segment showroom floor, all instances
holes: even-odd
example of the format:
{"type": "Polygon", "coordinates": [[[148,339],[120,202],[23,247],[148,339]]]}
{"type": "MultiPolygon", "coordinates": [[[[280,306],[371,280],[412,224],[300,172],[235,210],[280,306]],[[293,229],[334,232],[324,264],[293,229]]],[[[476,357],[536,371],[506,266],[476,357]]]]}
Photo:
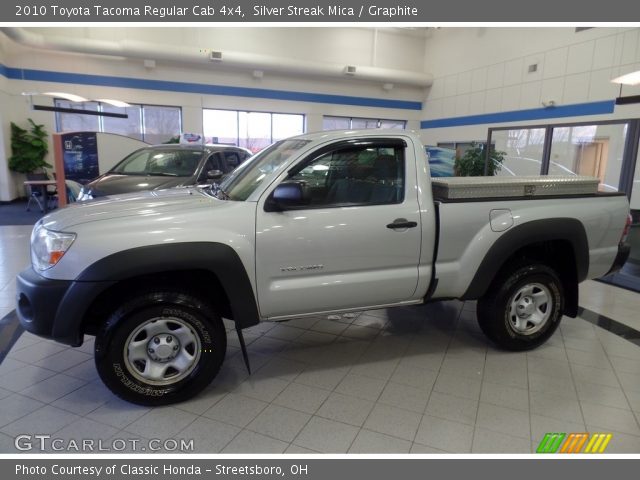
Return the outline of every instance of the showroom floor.
{"type": "MultiPolygon", "coordinates": [[[[606,452],[640,453],[640,346],[582,319],[565,318],[560,329],[547,344],[529,353],[505,353],[488,344],[476,325],[473,302],[448,301],[419,307],[365,312],[357,315],[300,319],[278,324],[266,322],[245,331],[253,372],[249,377],[243,364],[234,330],[229,330],[229,350],[220,375],[206,391],[193,400],[175,406],[151,409],[128,404],[113,396],[98,380],[91,354],[91,340],[74,350],[24,333],[0,365],[0,453],[15,452],[14,439],[19,434],[48,434],[64,440],[104,439],[107,443],[114,439],[193,439],[196,452],[252,453],[313,452],[354,453],[534,452],[546,432],[605,432],[614,434],[606,452]]],[[[28,263],[29,226],[0,227],[0,319],[13,310],[14,275],[28,263]]],[[[582,285],[581,306],[592,311],[639,330],[639,295],[593,281],[582,285]]]]}

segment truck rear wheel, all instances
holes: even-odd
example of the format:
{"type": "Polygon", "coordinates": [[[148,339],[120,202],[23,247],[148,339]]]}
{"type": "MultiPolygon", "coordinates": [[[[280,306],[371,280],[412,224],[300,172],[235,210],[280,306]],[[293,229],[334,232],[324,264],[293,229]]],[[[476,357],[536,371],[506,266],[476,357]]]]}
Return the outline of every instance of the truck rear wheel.
{"type": "Polygon", "coordinates": [[[168,290],[160,290],[138,295],[114,312],[96,336],[95,349],[95,361],[100,378],[112,392],[129,402],[149,406],[165,405],[189,399],[206,387],[217,374],[223,362],[226,349],[226,332],[221,319],[210,305],[187,293],[168,290]]]}
{"type": "Polygon", "coordinates": [[[521,262],[505,269],[492,283],[484,297],[478,301],[477,316],[480,327],[487,337],[504,349],[518,351],[533,349],[547,341],[559,326],[564,308],[564,296],[562,283],[555,271],[546,265],[535,262],[521,262]]]}

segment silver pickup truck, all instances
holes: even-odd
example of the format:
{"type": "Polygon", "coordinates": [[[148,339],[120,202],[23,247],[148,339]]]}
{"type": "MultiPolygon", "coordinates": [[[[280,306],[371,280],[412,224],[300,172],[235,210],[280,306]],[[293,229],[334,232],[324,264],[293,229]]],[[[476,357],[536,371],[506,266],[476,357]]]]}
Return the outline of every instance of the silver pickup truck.
{"type": "Polygon", "coordinates": [[[217,374],[225,357],[226,339],[222,318],[234,320],[243,349],[242,330],[265,320],[419,304],[442,299],[478,299],[477,316],[482,330],[499,348],[527,350],[544,343],[554,333],[563,315],[575,316],[578,308],[578,282],[618,269],[628,256],[628,202],[624,194],[597,193],[597,180],[572,177],[460,178],[431,180],[424,147],[415,135],[401,131],[369,130],[307,134],[277,142],[236,169],[219,187],[185,188],[126,195],[75,205],[50,214],[35,225],[31,240],[32,266],[17,277],[17,311],[25,330],[74,346],[80,346],[85,335],[95,335],[95,361],[102,380],[115,393],[128,401],[151,406],[186,400],[201,391],[217,374]]]}

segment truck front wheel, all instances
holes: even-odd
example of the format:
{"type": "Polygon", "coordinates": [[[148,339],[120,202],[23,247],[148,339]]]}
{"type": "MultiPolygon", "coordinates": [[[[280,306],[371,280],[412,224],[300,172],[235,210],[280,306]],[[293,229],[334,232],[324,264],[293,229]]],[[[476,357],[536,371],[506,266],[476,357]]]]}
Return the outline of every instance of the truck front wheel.
{"type": "Polygon", "coordinates": [[[164,405],[189,399],[206,387],[217,374],[222,364],[226,349],[226,332],[222,321],[209,304],[189,294],[170,290],[159,290],[138,295],[113,313],[97,335],[95,343],[95,359],[98,372],[103,382],[113,393],[130,402],[148,406],[164,405]]]}
{"type": "Polygon", "coordinates": [[[523,262],[506,268],[492,283],[484,297],[478,301],[477,316],[480,327],[487,337],[499,346],[508,350],[519,351],[533,349],[548,340],[558,327],[561,320],[564,307],[563,286],[556,272],[545,264],[523,262]]]}

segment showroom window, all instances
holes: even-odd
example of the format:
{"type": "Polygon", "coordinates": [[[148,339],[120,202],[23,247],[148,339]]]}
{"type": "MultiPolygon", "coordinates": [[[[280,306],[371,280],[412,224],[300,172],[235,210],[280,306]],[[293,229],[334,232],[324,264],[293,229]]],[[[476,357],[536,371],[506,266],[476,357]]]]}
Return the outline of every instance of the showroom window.
{"type": "MultiPolygon", "coordinates": [[[[82,109],[98,112],[110,113],[127,114],[129,118],[119,118],[104,116],[75,113],[56,113],[57,132],[80,131],[92,131],[119,134],[140,140],[152,144],[165,143],[182,132],[182,115],[181,108],[172,106],[140,105],[135,104],[128,107],[118,107],[98,102],[86,102],[82,104],[82,109]]],[[[76,104],[63,99],[55,99],[55,106],[63,108],[74,108],[76,104]]]]}
{"type": "Polygon", "coordinates": [[[407,121],[401,120],[378,119],[368,118],[346,117],[330,116],[323,116],[323,130],[339,130],[362,129],[373,129],[377,128],[390,129],[405,129],[407,121]]]}
{"type": "MultiPolygon", "coordinates": [[[[56,123],[58,132],[78,131],[100,131],[100,117],[92,115],[84,114],[56,113],[56,123]]],[[[97,112],[99,111],[99,106],[98,102],[87,102],[82,104],[82,109],[97,112]]],[[[66,100],[61,100],[55,99],[55,106],[61,108],[73,108],[74,103],[66,100]]]]}
{"type": "Polygon", "coordinates": [[[511,176],[516,175],[584,175],[600,178],[599,191],[615,192],[619,190],[623,163],[630,122],[629,120],[609,121],[517,127],[497,127],[489,129],[489,136],[497,149],[506,152],[505,161],[499,175],[511,176]]]}
{"type": "Polygon", "coordinates": [[[162,143],[181,133],[181,109],[177,107],[165,106],[156,106],[142,105],[142,112],[143,140],[149,143],[162,143]]]}
{"type": "Polygon", "coordinates": [[[203,109],[203,131],[205,138],[208,142],[234,145],[246,148],[255,153],[276,141],[304,133],[304,122],[305,118],[303,114],[290,114],[208,109],[203,109]]]}
{"type": "Polygon", "coordinates": [[[539,175],[542,166],[543,152],[545,140],[545,128],[516,128],[497,131],[492,135],[492,140],[495,144],[497,150],[505,153],[502,167],[496,175],[503,176],[528,175],[539,175]]]}
{"type": "Polygon", "coordinates": [[[461,141],[441,142],[437,142],[437,147],[446,148],[455,150],[456,154],[456,158],[462,158],[467,151],[475,147],[480,146],[484,152],[486,148],[486,141],[482,140],[477,141],[461,141]]]}
{"type": "MultiPolygon", "coordinates": [[[[124,109],[106,104],[102,104],[102,111],[110,113],[124,113],[128,114],[128,118],[96,117],[96,119],[102,118],[102,129],[98,131],[123,135],[141,140],[144,140],[142,122],[141,118],[142,106],[138,105],[133,105],[124,109]]],[[[86,117],[86,115],[67,115],[74,116],[86,117]]],[[[151,144],[156,142],[147,141],[151,144]]],[[[163,143],[161,141],[157,143],[163,143]]]]}
{"type": "Polygon", "coordinates": [[[398,145],[381,144],[376,146],[358,147],[349,147],[328,152],[323,154],[309,162],[304,163],[302,169],[291,174],[287,181],[304,181],[310,200],[309,206],[318,208],[334,206],[375,205],[401,203],[404,197],[404,148],[398,145]]]}

